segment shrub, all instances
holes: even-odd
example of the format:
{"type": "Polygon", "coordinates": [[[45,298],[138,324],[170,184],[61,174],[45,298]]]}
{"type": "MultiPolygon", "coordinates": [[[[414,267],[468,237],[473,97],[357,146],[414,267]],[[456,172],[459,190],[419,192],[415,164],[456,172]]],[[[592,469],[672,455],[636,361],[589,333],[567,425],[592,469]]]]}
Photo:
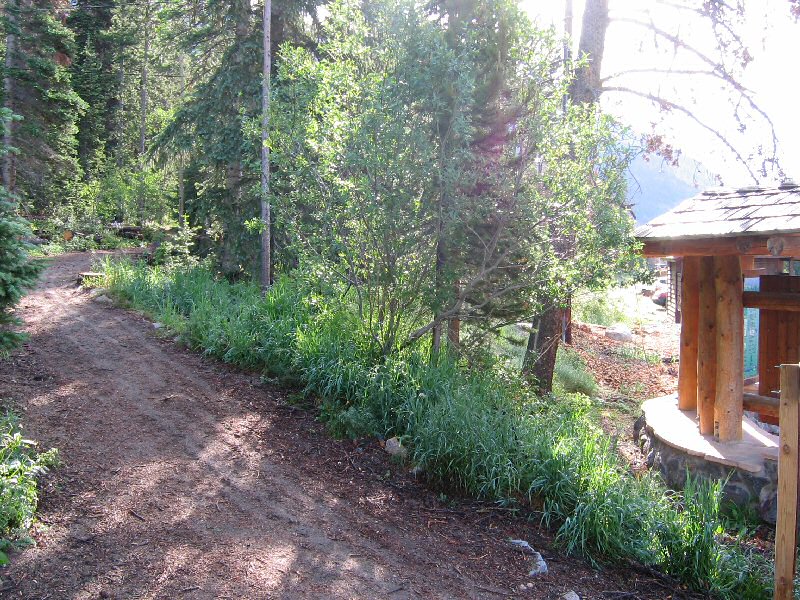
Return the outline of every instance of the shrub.
{"type": "Polygon", "coordinates": [[[623,323],[630,324],[632,320],[630,316],[621,303],[609,297],[608,292],[602,294],[596,293],[587,294],[580,296],[576,296],[573,302],[572,313],[575,319],[582,322],[606,326],[610,326],[616,323],[623,323]]]}
{"type": "Polygon", "coordinates": [[[17,417],[10,413],[0,416],[0,564],[6,563],[7,559],[4,552],[16,541],[24,538],[26,530],[30,527],[38,501],[37,477],[45,473],[48,467],[56,464],[57,452],[55,448],[43,453],[36,453],[36,443],[24,438],[19,429],[17,417]]]}

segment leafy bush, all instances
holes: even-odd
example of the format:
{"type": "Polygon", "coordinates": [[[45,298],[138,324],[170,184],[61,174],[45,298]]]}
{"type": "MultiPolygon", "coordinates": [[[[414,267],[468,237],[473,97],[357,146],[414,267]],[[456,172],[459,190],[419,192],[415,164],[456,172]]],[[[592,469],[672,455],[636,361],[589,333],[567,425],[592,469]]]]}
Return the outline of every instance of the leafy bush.
{"type": "Polygon", "coordinates": [[[54,256],[71,252],[83,252],[101,249],[108,250],[113,250],[123,248],[133,248],[141,245],[135,240],[131,240],[119,237],[110,232],[107,232],[96,237],[92,236],[77,235],[68,241],[53,241],[31,249],[31,256],[40,257],[54,256]]]}
{"type": "Polygon", "coordinates": [[[575,319],[582,322],[606,326],[610,326],[616,323],[624,323],[628,324],[632,321],[630,316],[621,303],[608,296],[608,293],[593,293],[580,296],[576,296],[573,302],[572,313],[575,319]]]}
{"type": "Polygon", "coordinates": [[[4,552],[17,540],[25,537],[25,532],[30,526],[38,501],[38,496],[36,478],[46,472],[49,466],[54,465],[57,459],[57,451],[53,449],[42,453],[36,453],[36,443],[22,437],[17,418],[10,413],[0,416],[0,565],[8,561],[4,552]]]}
{"type": "Polygon", "coordinates": [[[170,267],[190,267],[199,265],[198,258],[192,254],[192,249],[195,244],[195,240],[200,227],[193,227],[185,226],[178,229],[174,235],[167,237],[158,244],[153,256],[153,260],[155,264],[170,267]]]}
{"type": "Polygon", "coordinates": [[[172,199],[164,192],[169,187],[165,181],[165,173],[160,170],[145,170],[111,169],[102,179],[89,181],[83,184],[76,201],[61,207],[56,212],[65,226],[80,230],[86,229],[89,224],[98,222],[107,223],[113,221],[131,223],[141,221],[142,214],[154,221],[159,222],[171,216],[171,207],[172,199]]]}
{"type": "MultiPolygon", "coordinates": [[[[590,421],[586,396],[570,394],[556,402],[536,399],[522,380],[503,370],[464,369],[446,359],[431,365],[425,347],[382,357],[374,353],[355,311],[342,296],[313,289],[300,278],[279,280],[264,298],[254,284],[217,281],[207,270],[151,268],[126,262],[104,262],[105,284],[117,297],[149,313],[178,332],[189,345],[226,361],[300,383],[306,395],[322,401],[321,415],[339,435],[398,435],[411,450],[411,457],[435,484],[504,503],[538,502],[543,520],[554,528],[567,551],[599,563],[635,560],[663,570],[695,588],[728,598],[767,598],[771,584],[768,565],[736,542],[720,540],[719,487],[690,481],[684,494],[668,492],[657,475],[632,476],[616,451],[613,440],[590,421]]],[[[569,355],[561,361],[578,369],[569,355]]]]}

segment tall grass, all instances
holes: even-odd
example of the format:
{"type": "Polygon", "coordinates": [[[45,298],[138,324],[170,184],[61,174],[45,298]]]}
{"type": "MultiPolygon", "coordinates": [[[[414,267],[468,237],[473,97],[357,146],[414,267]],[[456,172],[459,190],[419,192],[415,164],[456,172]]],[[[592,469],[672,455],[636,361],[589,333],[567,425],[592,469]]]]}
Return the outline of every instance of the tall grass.
{"type": "Polygon", "coordinates": [[[589,372],[585,363],[578,353],[568,348],[559,347],[554,371],[556,390],[571,393],[579,393],[591,397],[597,395],[599,388],[594,376],[589,372]]]}
{"type": "Polygon", "coordinates": [[[354,310],[334,294],[323,295],[300,280],[281,279],[264,298],[254,284],[221,282],[202,269],[172,272],[125,262],[105,262],[105,284],[116,297],[148,313],[179,333],[190,346],[231,363],[294,382],[321,402],[321,416],[337,434],[355,437],[365,435],[400,436],[411,450],[411,458],[435,484],[504,503],[521,503],[540,509],[542,520],[554,528],[566,551],[600,563],[635,561],[658,568],[694,588],[726,598],[767,598],[770,594],[769,564],[734,541],[721,539],[720,488],[689,480],[684,494],[669,493],[656,475],[632,476],[620,459],[611,440],[589,419],[586,396],[571,393],[556,401],[533,397],[524,382],[504,371],[466,370],[447,360],[432,366],[423,349],[408,350],[385,359],[374,354],[354,310]]]}

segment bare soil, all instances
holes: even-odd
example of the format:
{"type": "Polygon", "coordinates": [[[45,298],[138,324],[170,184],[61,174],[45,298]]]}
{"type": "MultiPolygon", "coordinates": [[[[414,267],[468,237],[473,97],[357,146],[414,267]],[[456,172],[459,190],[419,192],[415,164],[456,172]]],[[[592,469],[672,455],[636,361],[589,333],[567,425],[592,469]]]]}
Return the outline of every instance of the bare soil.
{"type": "Polygon", "coordinates": [[[376,440],[334,441],[316,420],[314,411],[291,407],[288,391],[179,347],[140,315],[92,300],[74,281],[78,272],[90,270],[92,255],[74,254],[56,258],[19,310],[31,339],[9,359],[0,361],[0,397],[12,401],[22,416],[27,436],[60,450],[62,464],[44,479],[39,521],[33,532],[35,545],[13,555],[10,567],[1,571],[0,597],[37,599],[98,598],[555,598],[572,589],[583,598],[661,598],[686,596],[664,579],[637,567],[598,571],[582,561],[560,555],[549,533],[531,520],[491,506],[458,499],[447,500],[386,455],[376,440]],[[535,580],[527,576],[530,559],[508,543],[509,538],[523,538],[543,554],[551,570],[535,580]]]}

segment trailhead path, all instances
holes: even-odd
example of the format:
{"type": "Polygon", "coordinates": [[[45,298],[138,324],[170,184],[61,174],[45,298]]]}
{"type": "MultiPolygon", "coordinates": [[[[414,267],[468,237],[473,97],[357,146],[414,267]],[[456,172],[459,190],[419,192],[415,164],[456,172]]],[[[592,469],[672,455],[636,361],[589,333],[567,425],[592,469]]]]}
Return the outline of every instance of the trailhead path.
{"type": "Polygon", "coordinates": [[[12,554],[10,567],[2,569],[0,597],[35,599],[154,598],[228,599],[259,598],[556,598],[569,589],[587,597],[608,597],[604,591],[645,599],[668,595],[644,573],[613,571],[600,573],[553,550],[549,536],[533,525],[486,505],[457,501],[449,504],[385,455],[376,440],[349,441],[332,440],[312,412],[291,407],[284,389],[180,347],[139,314],[96,301],[75,283],[77,274],[92,268],[92,254],[71,254],[55,258],[17,310],[31,339],[8,359],[0,360],[0,399],[11,399],[22,418],[25,436],[59,449],[62,464],[44,478],[34,546],[12,554]],[[551,572],[534,580],[527,577],[529,558],[508,543],[508,537],[525,538],[547,558],[551,572]]]}

